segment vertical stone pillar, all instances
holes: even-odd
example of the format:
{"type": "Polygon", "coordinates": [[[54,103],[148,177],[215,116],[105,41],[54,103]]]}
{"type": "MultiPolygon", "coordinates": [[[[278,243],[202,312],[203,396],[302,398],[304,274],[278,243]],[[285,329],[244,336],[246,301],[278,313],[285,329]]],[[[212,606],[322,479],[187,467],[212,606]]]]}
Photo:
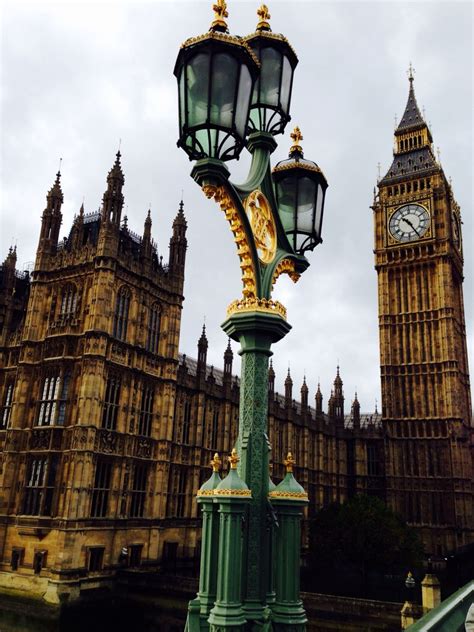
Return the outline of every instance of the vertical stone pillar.
{"type": "Polygon", "coordinates": [[[228,475],[217,487],[214,491],[215,500],[219,503],[219,540],[217,586],[216,602],[210,613],[209,622],[211,632],[221,632],[226,629],[235,632],[243,632],[247,621],[242,606],[242,524],[246,507],[251,499],[251,492],[239,476],[237,472],[237,464],[239,460],[235,448],[229,458],[231,468],[228,475]]]}
{"type": "Polygon", "coordinates": [[[308,497],[306,492],[293,476],[293,466],[295,462],[290,452],[285,462],[287,473],[283,480],[274,490],[269,493],[269,498],[277,513],[279,526],[276,538],[276,548],[274,561],[276,565],[275,584],[276,596],[275,603],[271,605],[272,613],[273,632],[305,632],[307,620],[300,596],[300,561],[301,539],[301,520],[303,508],[308,502],[308,497]]]}
{"type": "Polygon", "coordinates": [[[217,584],[217,573],[219,530],[218,506],[214,499],[214,491],[221,482],[219,471],[222,462],[216,452],[211,463],[213,471],[211,476],[197,492],[197,501],[202,510],[202,531],[199,586],[197,597],[189,602],[188,609],[188,614],[185,631],[190,632],[200,632],[209,628],[207,621],[216,598],[217,584]]]}
{"type": "Polygon", "coordinates": [[[425,612],[437,607],[441,602],[441,592],[440,583],[437,577],[431,574],[427,574],[424,578],[421,584],[422,590],[422,605],[425,612]]]}

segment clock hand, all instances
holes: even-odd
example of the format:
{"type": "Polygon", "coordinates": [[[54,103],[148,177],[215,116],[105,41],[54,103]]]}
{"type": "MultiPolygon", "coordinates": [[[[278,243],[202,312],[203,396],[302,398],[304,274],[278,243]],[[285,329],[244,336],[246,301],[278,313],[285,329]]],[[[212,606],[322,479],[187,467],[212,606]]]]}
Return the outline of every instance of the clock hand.
{"type": "Polygon", "coordinates": [[[414,231],[418,236],[420,236],[417,230],[414,226],[411,221],[405,218],[403,218],[403,221],[407,223],[414,231]]]}

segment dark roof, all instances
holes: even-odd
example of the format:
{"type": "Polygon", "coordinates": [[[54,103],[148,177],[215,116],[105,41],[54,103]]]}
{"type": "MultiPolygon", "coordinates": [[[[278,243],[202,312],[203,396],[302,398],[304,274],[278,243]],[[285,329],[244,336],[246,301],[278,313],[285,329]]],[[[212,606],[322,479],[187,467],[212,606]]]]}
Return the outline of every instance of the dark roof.
{"type": "Polygon", "coordinates": [[[411,175],[415,175],[424,176],[436,171],[439,169],[430,147],[426,146],[419,149],[415,149],[407,153],[399,154],[395,155],[391,166],[386,174],[379,184],[386,184],[411,175]]]}
{"type": "MultiPolygon", "coordinates": [[[[377,412],[373,413],[362,413],[360,416],[360,428],[380,428],[382,417],[380,413],[377,412]]],[[[197,360],[186,355],[186,359],[185,363],[187,370],[190,375],[195,376],[197,372],[197,360]]],[[[223,371],[212,367],[212,373],[218,386],[223,384],[223,371]]],[[[352,413],[344,416],[344,428],[353,428],[353,420],[352,413]]],[[[275,392],[275,399],[281,407],[285,407],[285,397],[275,392]]],[[[316,413],[314,407],[308,406],[308,412],[314,420],[316,413]]],[[[294,402],[297,414],[301,414],[301,402],[294,402]]],[[[206,367],[206,379],[211,375],[211,368],[208,364],[206,367]]],[[[184,354],[179,353],[179,364],[183,365],[184,354]]],[[[240,380],[237,376],[233,376],[233,380],[240,386],[240,380]]],[[[329,416],[324,413],[323,416],[327,423],[330,421],[329,416]]]]}
{"type": "Polygon", "coordinates": [[[396,133],[403,133],[413,128],[415,129],[420,127],[426,125],[418,106],[415,95],[413,85],[413,79],[410,79],[410,86],[408,99],[404,113],[397,128],[396,133]]]}

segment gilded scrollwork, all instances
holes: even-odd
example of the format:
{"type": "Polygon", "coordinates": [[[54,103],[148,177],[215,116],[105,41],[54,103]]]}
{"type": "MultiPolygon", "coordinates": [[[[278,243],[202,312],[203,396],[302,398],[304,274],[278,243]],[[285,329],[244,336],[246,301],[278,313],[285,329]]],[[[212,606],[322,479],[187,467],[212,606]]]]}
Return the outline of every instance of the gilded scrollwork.
{"type": "Polygon", "coordinates": [[[279,262],[274,271],[272,279],[272,289],[281,274],[288,274],[294,283],[298,281],[300,277],[300,273],[296,272],[295,263],[292,259],[284,258],[279,262]]]}
{"type": "Polygon", "coordinates": [[[240,265],[242,273],[243,293],[245,298],[256,298],[256,278],[250,249],[244,229],[235,205],[223,186],[208,185],[204,185],[203,190],[206,196],[210,199],[214,198],[224,213],[230,225],[237,247],[237,251],[240,261],[240,265]]]}

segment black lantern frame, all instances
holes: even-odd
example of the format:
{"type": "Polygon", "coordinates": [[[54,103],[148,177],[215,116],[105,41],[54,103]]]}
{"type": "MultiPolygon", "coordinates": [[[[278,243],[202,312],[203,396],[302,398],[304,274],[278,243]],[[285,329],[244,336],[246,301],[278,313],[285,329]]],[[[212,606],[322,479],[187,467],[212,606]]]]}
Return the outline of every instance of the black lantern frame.
{"type": "Polygon", "coordinates": [[[296,253],[302,255],[307,251],[311,251],[322,241],[321,237],[325,197],[328,184],[324,175],[316,163],[304,159],[302,151],[298,149],[290,152],[290,158],[277,164],[273,170],[272,175],[275,186],[279,214],[283,227],[292,247],[296,253]]]}
{"type": "Polygon", "coordinates": [[[250,111],[249,126],[249,132],[262,131],[276,135],[284,132],[286,125],[291,119],[290,110],[294,71],[298,63],[296,54],[286,38],[282,35],[273,33],[268,28],[258,30],[244,39],[247,42],[260,62],[260,73],[254,87],[250,111]]]}
{"type": "Polygon", "coordinates": [[[191,160],[210,158],[226,161],[238,158],[245,144],[252,91],[259,72],[259,64],[251,50],[242,39],[210,30],[206,35],[196,38],[192,38],[183,44],[176,62],[174,73],[178,80],[179,102],[179,122],[180,136],[177,144],[185,150],[191,160]]]}

